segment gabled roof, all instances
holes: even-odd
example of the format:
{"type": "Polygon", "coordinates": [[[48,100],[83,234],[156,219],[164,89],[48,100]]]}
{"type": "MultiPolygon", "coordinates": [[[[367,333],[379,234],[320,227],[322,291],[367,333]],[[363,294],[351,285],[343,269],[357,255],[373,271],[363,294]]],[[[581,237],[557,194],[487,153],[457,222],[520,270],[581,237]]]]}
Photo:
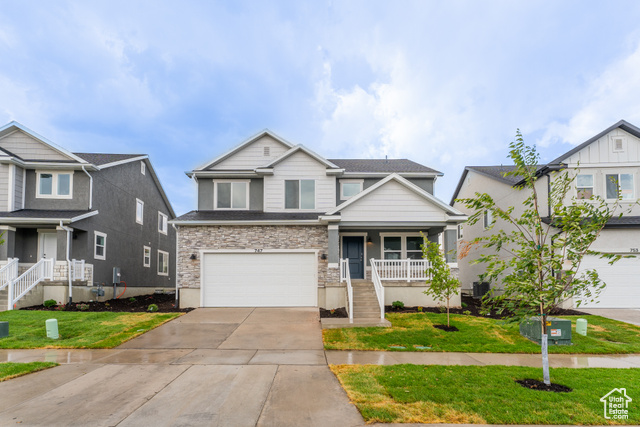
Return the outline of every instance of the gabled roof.
{"type": "Polygon", "coordinates": [[[431,194],[422,189],[396,173],[392,173],[385,178],[341,204],[332,210],[326,213],[326,215],[333,215],[353,204],[357,203],[357,201],[365,197],[392,180],[402,185],[413,192],[439,207],[451,215],[458,216],[464,216],[464,214],[451,206],[440,200],[431,194]]]}
{"type": "MultiPolygon", "coordinates": [[[[40,135],[21,124],[15,121],[11,121],[11,122],[1,127],[0,128],[0,138],[13,132],[19,130],[27,134],[31,137],[37,140],[48,147],[66,157],[70,158],[70,162],[86,163],[90,163],[83,159],[61,147],[44,137],[40,135]]],[[[12,156],[19,157],[12,153],[11,153],[12,156]]],[[[9,153],[8,151],[4,150],[4,152],[9,153]]]]}
{"type": "Polygon", "coordinates": [[[259,139],[265,136],[268,136],[284,145],[289,148],[295,147],[294,145],[283,138],[277,135],[268,129],[264,129],[264,130],[252,136],[235,147],[220,156],[209,162],[200,167],[196,168],[195,171],[199,171],[208,169],[217,164],[228,158],[259,139]]]}
{"type": "Polygon", "coordinates": [[[430,174],[443,175],[442,172],[433,169],[407,159],[330,159],[328,160],[341,168],[345,169],[345,172],[378,173],[426,173],[430,174]]]}
{"type": "Polygon", "coordinates": [[[260,168],[261,169],[271,168],[292,155],[298,152],[303,152],[313,158],[320,163],[324,164],[327,167],[333,169],[339,169],[339,167],[333,163],[304,146],[300,144],[293,147],[287,151],[281,156],[275,159],[270,163],[260,168]]]}
{"type": "Polygon", "coordinates": [[[555,159],[548,163],[548,165],[553,165],[561,163],[564,160],[569,157],[601,138],[615,129],[619,128],[629,133],[638,138],[640,138],[640,128],[639,128],[624,120],[621,120],[579,145],[555,159]]]}

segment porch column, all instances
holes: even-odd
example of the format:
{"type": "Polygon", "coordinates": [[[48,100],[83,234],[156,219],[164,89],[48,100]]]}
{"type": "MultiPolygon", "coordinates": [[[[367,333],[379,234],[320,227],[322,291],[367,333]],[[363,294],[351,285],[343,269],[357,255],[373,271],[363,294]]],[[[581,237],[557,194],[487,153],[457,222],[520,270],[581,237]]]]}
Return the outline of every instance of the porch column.
{"type": "Polygon", "coordinates": [[[339,226],[331,224],[328,227],[328,257],[329,267],[333,264],[337,267],[339,263],[339,256],[340,252],[339,243],[339,226]]]}
{"type": "Polygon", "coordinates": [[[0,226],[0,233],[2,233],[2,238],[4,242],[0,247],[0,261],[5,261],[9,258],[15,258],[15,238],[16,230],[14,227],[6,226],[0,226]]]}
{"type": "MultiPolygon", "coordinates": [[[[56,261],[66,261],[67,251],[67,231],[63,228],[57,225],[56,229],[57,235],[57,248],[56,261]]],[[[71,246],[69,248],[69,255],[71,259],[71,246]]],[[[70,245],[72,245],[71,241],[70,245]]]]}

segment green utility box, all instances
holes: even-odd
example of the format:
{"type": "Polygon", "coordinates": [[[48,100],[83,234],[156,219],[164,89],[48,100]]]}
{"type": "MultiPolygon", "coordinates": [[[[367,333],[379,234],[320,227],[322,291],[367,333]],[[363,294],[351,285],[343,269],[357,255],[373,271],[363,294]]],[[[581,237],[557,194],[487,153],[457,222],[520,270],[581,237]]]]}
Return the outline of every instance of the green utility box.
{"type": "Polygon", "coordinates": [[[7,321],[1,321],[0,324],[0,338],[3,338],[8,336],[9,334],[9,322],[7,321]]]}
{"type": "MultiPolygon", "coordinates": [[[[547,317],[547,325],[548,345],[571,345],[571,320],[547,317]]],[[[540,321],[540,317],[533,317],[523,321],[520,325],[520,334],[531,341],[541,344],[541,337],[542,333],[540,321]]]]}

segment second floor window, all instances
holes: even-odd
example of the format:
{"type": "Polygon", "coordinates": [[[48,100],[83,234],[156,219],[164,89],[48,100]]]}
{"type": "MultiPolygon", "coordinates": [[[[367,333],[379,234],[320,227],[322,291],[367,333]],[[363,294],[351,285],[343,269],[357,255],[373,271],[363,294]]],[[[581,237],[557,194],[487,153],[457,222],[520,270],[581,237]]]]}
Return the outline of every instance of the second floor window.
{"type": "Polygon", "coordinates": [[[37,198],[72,198],[72,180],[73,174],[69,172],[37,172],[37,198]]]}
{"type": "Polygon", "coordinates": [[[484,229],[488,229],[492,226],[493,222],[493,216],[492,211],[488,210],[485,210],[483,217],[483,225],[484,229]]]}
{"type": "Polygon", "coordinates": [[[315,209],[315,180],[285,180],[285,209],[315,209]]]}
{"type": "Polygon", "coordinates": [[[248,182],[215,182],[215,205],[216,209],[249,209],[249,199],[248,182]]]}
{"type": "Polygon", "coordinates": [[[590,199],[593,195],[593,175],[579,174],[576,179],[577,191],[577,195],[578,199],[590,199]]]}
{"type": "Polygon", "coordinates": [[[136,199],[136,222],[139,224],[143,224],[144,206],[144,202],[138,199],[136,199]]]}
{"type": "Polygon", "coordinates": [[[160,212],[158,212],[158,231],[163,234],[167,234],[168,228],[168,216],[160,212]]]}
{"type": "Polygon", "coordinates": [[[634,189],[633,174],[606,174],[606,199],[617,199],[618,197],[622,200],[634,200],[634,189]]]}
{"type": "Polygon", "coordinates": [[[102,260],[106,260],[106,244],[107,234],[98,231],[94,231],[94,259],[102,260]]]}

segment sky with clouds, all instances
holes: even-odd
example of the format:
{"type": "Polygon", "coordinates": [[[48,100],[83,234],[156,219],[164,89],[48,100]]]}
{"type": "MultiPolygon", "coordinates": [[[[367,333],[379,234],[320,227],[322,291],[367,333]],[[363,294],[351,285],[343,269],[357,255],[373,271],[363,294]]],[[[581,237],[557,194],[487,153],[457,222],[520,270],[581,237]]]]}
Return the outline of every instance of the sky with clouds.
{"type": "Polygon", "coordinates": [[[178,215],[195,208],[195,189],[183,172],[206,162],[266,127],[292,142],[303,144],[327,158],[409,158],[445,173],[436,186],[436,195],[447,202],[465,165],[507,164],[507,147],[519,127],[528,142],[538,144],[543,160],[551,160],[621,119],[640,124],[640,1],[625,1],[454,1],[207,1],[4,1],[0,10],[0,124],[15,120],[71,151],[148,153],[178,215]]]}

